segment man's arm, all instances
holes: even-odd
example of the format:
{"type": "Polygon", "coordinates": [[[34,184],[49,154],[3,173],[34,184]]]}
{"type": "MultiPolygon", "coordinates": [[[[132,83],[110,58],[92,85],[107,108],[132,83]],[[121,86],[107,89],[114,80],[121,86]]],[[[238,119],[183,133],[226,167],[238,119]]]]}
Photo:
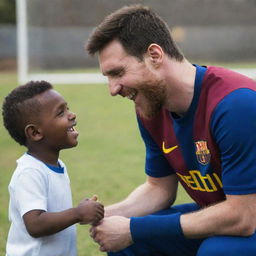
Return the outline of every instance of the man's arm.
{"type": "Polygon", "coordinates": [[[202,238],[216,235],[249,236],[255,232],[256,224],[256,197],[255,193],[250,195],[245,195],[233,196],[227,195],[227,200],[217,204],[192,213],[181,215],[177,214],[160,216],[152,215],[130,219],[125,217],[117,216],[107,217],[102,220],[100,225],[91,229],[91,235],[95,241],[99,243],[101,251],[118,251],[130,245],[137,240],[141,241],[146,240],[148,241],[156,236],[158,239],[162,237],[166,238],[174,236],[184,236],[188,238],[202,238]],[[138,231],[138,233],[132,233],[131,229],[134,232],[138,231]]]}
{"type": "Polygon", "coordinates": [[[158,178],[148,177],[146,182],[137,188],[124,200],[118,203],[105,208],[105,217],[98,226],[93,226],[90,231],[90,234],[95,241],[99,243],[101,251],[117,251],[126,247],[132,243],[132,239],[130,229],[130,221],[129,217],[134,216],[142,216],[153,213],[171,206],[174,202],[176,198],[177,186],[177,179],[176,175],[169,175],[169,176],[158,178]]]}
{"type": "Polygon", "coordinates": [[[222,202],[193,213],[181,215],[180,220],[181,225],[184,235],[188,238],[200,238],[217,235],[247,236],[251,235],[255,232],[256,226],[256,194],[250,194],[248,195],[227,195],[227,199],[222,202]]]}
{"type": "Polygon", "coordinates": [[[156,178],[148,176],[146,182],[138,187],[124,200],[118,203],[109,206],[105,208],[105,215],[106,217],[115,215],[127,217],[136,216],[141,216],[153,213],[171,206],[174,202],[176,198],[177,186],[177,179],[176,175],[165,176],[167,177],[156,178]]]}

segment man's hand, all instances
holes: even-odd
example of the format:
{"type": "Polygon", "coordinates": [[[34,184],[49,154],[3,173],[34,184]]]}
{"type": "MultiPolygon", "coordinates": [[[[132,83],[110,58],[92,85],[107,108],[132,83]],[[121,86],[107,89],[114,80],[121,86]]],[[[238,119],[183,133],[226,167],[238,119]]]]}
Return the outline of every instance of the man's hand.
{"type": "Polygon", "coordinates": [[[106,252],[115,252],[127,247],[132,244],[132,239],[130,231],[130,220],[131,219],[120,216],[113,216],[109,217],[105,217],[97,226],[93,226],[90,230],[90,234],[91,236],[94,240],[96,242],[100,245],[100,250],[106,252]]]}

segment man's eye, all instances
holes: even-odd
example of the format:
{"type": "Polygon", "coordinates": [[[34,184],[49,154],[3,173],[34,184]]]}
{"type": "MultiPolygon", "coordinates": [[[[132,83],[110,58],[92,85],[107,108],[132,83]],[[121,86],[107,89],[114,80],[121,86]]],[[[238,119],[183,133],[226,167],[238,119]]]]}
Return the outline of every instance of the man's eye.
{"type": "Polygon", "coordinates": [[[115,77],[121,77],[123,74],[124,73],[123,70],[115,70],[111,72],[110,75],[110,76],[115,77]]]}
{"type": "Polygon", "coordinates": [[[120,71],[116,73],[117,78],[118,77],[121,77],[122,76],[124,72],[122,71],[120,71]]]}

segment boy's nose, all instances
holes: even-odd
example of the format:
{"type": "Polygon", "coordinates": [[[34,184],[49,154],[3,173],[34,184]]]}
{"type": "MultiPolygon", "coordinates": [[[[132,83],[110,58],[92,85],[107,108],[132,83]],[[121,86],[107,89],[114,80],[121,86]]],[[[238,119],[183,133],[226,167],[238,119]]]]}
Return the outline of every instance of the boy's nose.
{"type": "Polygon", "coordinates": [[[76,119],[76,114],[75,113],[70,111],[69,114],[69,119],[71,120],[76,119]]]}

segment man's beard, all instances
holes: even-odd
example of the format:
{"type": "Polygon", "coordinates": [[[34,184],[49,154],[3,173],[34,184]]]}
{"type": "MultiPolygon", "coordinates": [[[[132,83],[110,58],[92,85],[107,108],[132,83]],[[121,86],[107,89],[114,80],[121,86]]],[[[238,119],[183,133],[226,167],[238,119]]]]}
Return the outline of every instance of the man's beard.
{"type": "Polygon", "coordinates": [[[143,84],[140,88],[139,90],[141,94],[143,94],[146,99],[146,104],[137,108],[138,113],[144,118],[147,119],[151,119],[156,116],[157,113],[159,113],[165,102],[166,96],[165,88],[163,84],[164,83],[159,82],[158,83],[154,85],[150,83],[151,84],[143,84]]]}

